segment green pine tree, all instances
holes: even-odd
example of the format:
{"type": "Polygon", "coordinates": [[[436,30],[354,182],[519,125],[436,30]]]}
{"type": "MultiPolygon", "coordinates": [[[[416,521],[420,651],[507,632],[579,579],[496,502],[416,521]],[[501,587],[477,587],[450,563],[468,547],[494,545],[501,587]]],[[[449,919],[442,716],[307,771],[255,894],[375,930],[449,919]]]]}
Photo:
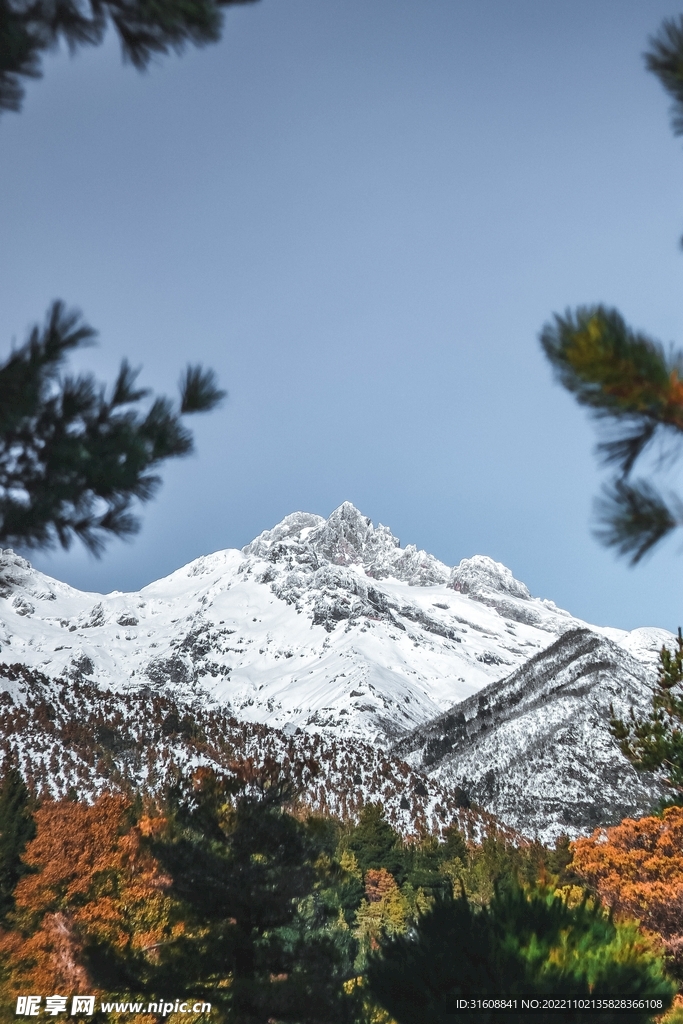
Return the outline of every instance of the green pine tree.
{"type": "Polygon", "coordinates": [[[656,772],[673,791],[673,803],[683,803],[683,635],[679,627],[676,648],[672,651],[662,646],[657,684],[653,698],[653,706],[648,716],[642,719],[637,718],[631,708],[630,720],[612,719],[611,731],[619,743],[621,750],[637,769],[656,772]]]}
{"type": "Polygon", "coordinates": [[[350,832],[344,845],[356,858],[361,871],[384,868],[397,878],[399,884],[403,882],[405,871],[405,859],[400,836],[385,819],[382,805],[378,803],[369,803],[362,810],[357,824],[350,832]]]}
{"type": "Polygon", "coordinates": [[[174,827],[167,839],[153,848],[173,879],[173,891],[187,907],[188,934],[163,949],[158,974],[150,982],[159,990],[170,987],[205,997],[217,1007],[225,1020],[246,1024],[265,1024],[272,1020],[292,1024],[350,1024],[356,1017],[359,995],[345,992],[344,982],[352,976],[356,945],[348,929],[338,927],[339,907],[330,904],[323,889],[330,884],[328,858],[314,841],[307,826],[282,809],[294,791],[286,777],[257,791],[235,793],[234,785],[207,771],[195,777],[191,788],[181,786],[175,793],[174,827]]]}
{"type": "Polygon", "coordinates": [[[161,483],[156,469],[165,459],[187,455],[193,448],[192,436],[180,419],[186,415],[213,409],[224,397],[212,371],[188,365],[180,384],[180,400],[177,406],[166,397],[156,397],[146,409],[140,406],[150,391],[136,387],[137,372],[124,361],[110,393],[89,374],[72,376],[62,373],[68,353],[93,342],[95,331],[74,311],[67,311],[61,301],[52,304],[44,328],[34,327],[25,344],[14,350],[0,368],[0,543],[32,548],[52,547],[58,542],[67,549],[76,536],[95,554],[100,553],[109,536],[128,537],[139,529],[139,522],[130,510],[134,501],[148,502],[161,483]]]}
{"type": "Polygon", "coordinates": [[[10,755],[6,753],[0,783],[0,923],[5,923],[14,906],[13,893],[17,883],[26,870],[21,858],[27,844],[35,834],[35,826],[31,813],[31,799],[21,774],[10,755]]]}
{"type": "MultiPolygon", "coordinates": [[[[522,1024],[530,1019],[529,1013],[484,1011],[455,1013],[457,999],[563,995],[577,998],[591,995],[660,998],[664,1009],[670,1005],[676,987],[665,977],[661,960],[645,947],[634,925],[616,925],[597,907],[580,906],[572,909],[557,897],[543,893],[527,894],[515,885],[499,888],[488,906],[474,910],[463,894],[459,899],[438,901],[406,934],[383,940],[380,952],[371,957],[366,977],[372,997],[400,1024],[443,1024],[456,1019],[462,1024],[489,1024],[494,1021],[522,1024]]],[[[596,1015],[579,1011],[565,1014],[532,1015],[537,1024],[561,1020],[566,1024],[588,1024],[596,1015]]],[[[655,1012],[599,1014],[604,1024],[628,1020],[635,1024],[653,1019],[655,1012]]]]}

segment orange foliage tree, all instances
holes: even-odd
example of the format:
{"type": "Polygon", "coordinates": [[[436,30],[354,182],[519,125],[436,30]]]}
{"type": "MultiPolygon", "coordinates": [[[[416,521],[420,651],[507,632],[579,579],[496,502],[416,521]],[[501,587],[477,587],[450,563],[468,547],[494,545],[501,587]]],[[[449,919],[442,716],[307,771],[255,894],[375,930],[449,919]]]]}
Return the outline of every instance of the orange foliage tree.
{"type": "Polygon", "coordinates": [[[65,994],[100,993],[104,983],[108,994],[122,987],[131,991],[133,981],[145,976],[145,964],[152,970],[160,946],[183,930],[177,905],[168,892],[171,881],[145,846],[145,837],[163,828],[164,821],[143,816],[135,823],[130,802],[124,796],[103,795],[92,805],[67,801],[47,802],[35,812],[36,833],[23,858],[31,870],[16,886],[13,930],[0,933],[0,957],[5,967],[4,994],[8,1002],[28,991],[65,994]]]}
{"type": "Polygon", "coordinates": [[[645,930],[661,937],[672,966],[678,976],[683,978],[683,807],[671,807],[664,811],[662,817],[646,817],[639,820],[625,819],[616,827],[596,829],[590,837],[579,839],[572,844],[573,858],[571,869],[597,892],[603,902],[617,913],[637,918],[645,930]]]}

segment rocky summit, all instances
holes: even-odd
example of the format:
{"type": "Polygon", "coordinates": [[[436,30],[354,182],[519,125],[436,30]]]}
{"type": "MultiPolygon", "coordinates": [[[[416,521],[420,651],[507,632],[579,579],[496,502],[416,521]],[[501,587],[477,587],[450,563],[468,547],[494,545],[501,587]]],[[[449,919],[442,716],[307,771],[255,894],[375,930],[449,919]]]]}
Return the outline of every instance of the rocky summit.
{"type": "MultiPolygon", "coordinates": [[[[347,501],[326,518],[297,511],[240,550],[224,550],[200,558],[135,593],[85,594],[42,574],[9,549],[0,554],[0,661],[29,668],[63,685],[88,683],[114,694],[170,697],[189,705],[220,709],[239,721],[262,724],[288,735],[319,734],[341,741],[393,746],[443,785],[469,787],[477,800],[523,831],[537,832],[542,822],[580,832],[603,818],[611,798],[597,795],[608,774],[616,787],[634,774],[608,734],[607,701],[645,707],[649,699],[657,653],[671,635],[657,628],[626,631],[587,625],[549,601],[536,598],[503,565],[479,554],[452,568],[411,545],[403,547],[387,526],[376,526],[347,501]],[[571,677],[574,663],[583,666],[582,684],[571,691],[552,681],[571,677]],[[552,780],[551,764],[572,779],[571,799],[552,780]],[[513,714],[510,695],[524,693],[513,714]],[[571,640],[578,635],[587,637],[588,648],[571,640]]],[[[628,783],[620,808],[636,810],[648,800],[653,785],[628,783]]]]}

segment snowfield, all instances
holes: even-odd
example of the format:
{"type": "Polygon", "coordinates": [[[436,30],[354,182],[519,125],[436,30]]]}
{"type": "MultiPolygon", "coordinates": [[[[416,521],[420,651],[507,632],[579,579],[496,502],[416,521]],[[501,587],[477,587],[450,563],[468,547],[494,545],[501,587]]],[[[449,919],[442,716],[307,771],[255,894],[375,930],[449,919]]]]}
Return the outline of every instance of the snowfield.
{"type": "MultiPolygon", "coordinates": [[[[503,566],[484,556],[465,559],[454,570],[412,546],[402,549],[387,527],[375,527],[348,502],[327,518],[296,512],[240,550],[224,550],[202,557],[136,593],[86,594],[41,574],[10,550],[3,551],[0,562],[0,646],[3,660],[19,662],[51,676],[83,676],[115,690],[169,686],[186,696],[204,690],[211,700],[230,707],[237,717],[285,729],[332,730],[377,742],[394,739],[511,672],[572,628],[586,625],[549,602],[537,599],[503,566]]],[[[589,626],[625,648],[635,658],[650,664],[669,633],[646,628],[629,632],[589,626]]]]}
{"type": "MultiPolygon", "coordinates": [[[[503,565],[479,554],[452,568],[411,545],[402,548],[387,526],[376,526],[347,501],[326,518],[297,511],[240,550],[223,550],[204,556],[134,593],[86,594],[42,574],[9,549],[0,554],[0,661],[38,670],[49,678],[88,682],[120,694],[168,694],[180,700],[223,709],[239,720],[268,725],[290,734],[319,733],[340,739],[365,741],[388,749],[464,700],[470,709],[477,693],[513,675],[571,631],[589,630],[639,668],[630,673],[628,697],[643,707],[653,680],[657,653],[672,635],[661,629],[620,630],[587,625],[549,601],[536,598],[503,565]]],[[[521,753],[526,735],[545,735],[543,720],[564,720],[556,700],[575,706],[550,685],[545,699],[527,709],[523,730],[507,713],[499,719],[507,755],[498,752],[495,730],[474,749],[461,737],[447,762],[427,767],[453,786],[464,779],[484,796],[489,792],[502,817],[521,828],[523,811],[513,809],[516,777],[528,792],[531,782],[509,751],[517,742],[521,753]],[[508,774],[505,786],[497,790],[490,772],[508,774]]],[[[604,749],[613,773],[621,757],[607,732],[602,712],[598,748],[604,749]]],[[[561,796],[541,802],[550,812],[561,796]]],[[[495,700],[489,705],[496,724],[495,700]]],[[[590,809],[579,817],[592,821],[590,809]]]]}

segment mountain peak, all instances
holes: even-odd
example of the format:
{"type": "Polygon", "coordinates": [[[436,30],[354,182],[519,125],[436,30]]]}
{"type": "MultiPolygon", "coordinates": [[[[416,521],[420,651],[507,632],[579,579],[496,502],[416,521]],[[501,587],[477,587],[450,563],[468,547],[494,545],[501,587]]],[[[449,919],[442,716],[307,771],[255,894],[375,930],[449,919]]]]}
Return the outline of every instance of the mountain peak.
{"type": "Polygon", "coordinates": [[[248,556],[268,558],[270,551],[279,545],[303,540],[311,531],[325,523],[325,519],[320,515],[299,511],[288,515],[274,527],[264,531],[242,549],[242,553],[248,556]]]}
{"type": "Polygon", "coordinates": [[[454,568],[449,585],[452,589],[477,599],[492,593],[505,595],[524,600],[530,600],[531,596],[527,586],[516,579],[506,566],[485,555],[476,555],[470,558],[462,559],[458,566],[454,568]]]}
{"type": "Polygon", "coordinates": [[[379,524],[375,529],[370,518],[366,517],[350,502],[346,501],[331,513],[330,517],[310,536],[310,541],[318,554],[331,563],[338,565],[361,564],[370,565],[383,556],[391,556],[400,546],[399,540],[392,534],[390,529],[379,524]]]}
{"type": "Polygon", "coordinates": [[[10,548],[0,549],[0,597],[9,598],[15,593],[14,604],[15,609],[22,608],[19,614],[27,614],[26,609],[33,608],[26,599],[27,595],[33,598],[50,601],[55,600],[55,588],[64,586],[37,571],[29,561],[19,555],[10,548]]]}
{"type": "Polygon", "coordinates": [[[380,524],[375,529],[370,518],[366,517],[350,501],[345,501],[326,518],[311,513],[297,512],[287,516],[273,528],[262,533],[242,550],[245,555],[259,557],[274,561],[286,551],[290,554],[292,548],[309,548],[322,560],[336,565],[369,564],[377,560],[378,555],[394,552],[401,545],[388,528],[380,524]]]}
{"type": "Polygon", "coordinates": [[[346,501],[333,511],[327,519],[310,513],[298,512],[286,517],[275,528],[265,531],[241,550],[244,555],[263,559],[273,563],[290,563],[314,571],[324,566],[356,567],[375,580],[392,577],[415,586],[430,586],[448,583],[450,568],[431,555],[410,545],[401,550],[400,542],[388,527],[381,524],[374,526],[371,519],[358,510],[351,502],[346,501]]]}

